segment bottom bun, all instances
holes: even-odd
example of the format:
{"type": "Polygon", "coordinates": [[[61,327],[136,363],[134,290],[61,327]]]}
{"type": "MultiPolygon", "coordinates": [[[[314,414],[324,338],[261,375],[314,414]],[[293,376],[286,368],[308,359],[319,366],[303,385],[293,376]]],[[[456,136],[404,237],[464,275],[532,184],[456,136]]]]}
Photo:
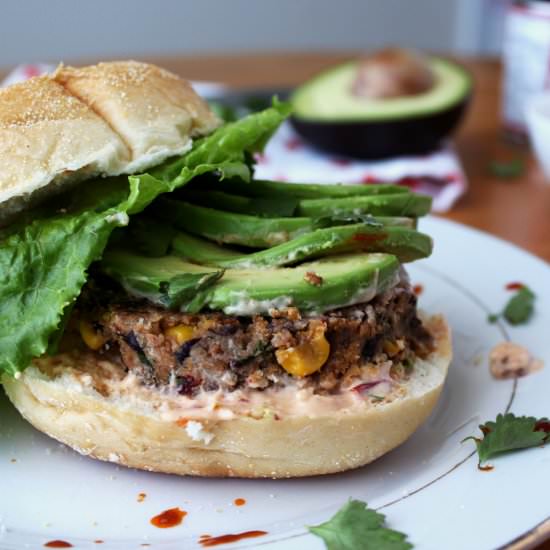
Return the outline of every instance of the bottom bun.
{"type": "MultiPolygon", "coordinates": [[[[15,406],[34,427],[85,455],[135,468],[180,475],[284,478],[333,473],[363,466],[404,442],[430,414],[441,392],[451,357],[450,330],[442,317],[431,317],[425,324],[435,338],[436,350],[425,360],[417,360],[410,378],[380,401],[362,398],[355,391],[350,405],[343,406],[340,396],[315,396],[314,414],[308,411],[307,403],[286,415],[279,412],[261,415],[242,414],[211,404],[202,408],[200,417],[192,416],[200,408],[193,406],[178,412],[176,403],[184,398],[155,391],[154,399],[146,397],[143,390],[130,389],[125,378],[115,381],[123,390],[114,391],[114,382],[106,385],[93,379],[92,370],[84,371],[77,356],[71,356],[71,362],[60,365],[60,359],[42,359],[17,378],[3,377],[5,391],[15,406]]],[[[261,392],[256,391],[255,399],[263,399],[261,392]]]]}

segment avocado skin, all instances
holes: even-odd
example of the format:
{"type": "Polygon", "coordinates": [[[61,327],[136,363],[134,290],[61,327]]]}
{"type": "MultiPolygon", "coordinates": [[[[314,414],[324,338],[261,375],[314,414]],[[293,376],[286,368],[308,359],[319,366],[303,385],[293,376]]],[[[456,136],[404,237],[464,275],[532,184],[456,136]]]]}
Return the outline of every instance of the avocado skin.
{"type": "Polygon", "coordinates": [[[319,149],[336,154],[363,159],[381,159],[395,156],[425,154],[438,148],[442,140],[455,129],[463,115],[469,102],[470,95],[444,111],[398,120],[363,122],[320,122],[301,119],[294,115],[290,120],[293,127],[302,137],[319,149]]]}

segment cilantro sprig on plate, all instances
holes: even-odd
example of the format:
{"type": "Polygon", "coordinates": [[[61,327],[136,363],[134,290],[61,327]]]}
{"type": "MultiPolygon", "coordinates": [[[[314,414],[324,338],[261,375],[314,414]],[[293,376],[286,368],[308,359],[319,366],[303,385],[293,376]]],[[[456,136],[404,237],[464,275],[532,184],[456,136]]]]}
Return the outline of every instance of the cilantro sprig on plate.
{"type": "Polygon", "coordinates": [[[408,550],[414,547],[406,539],[406,535],[388,528],[384,526],[385,516],[367,507],[367,503],[357,500],[350,500],[328,521],[316,526],[308,526],[309,531],[322,538],[326,544],[327,550],[408,550]]]}
{"type": "MultiPolygon", "coordinates": [[[[331,519],[317,526],[308,526],[309,531],[323,539],[328,550],[410,550],[414,546],[407,539],[406,535],[385,526],[385,516],[368,507],[366,503],[358,500],[349,500],[331,519]]],[[[473,440],[476,445],[480,466],[489,459],[506,452],[544,445],[550,440],[550,419],[525,416],[516,416],[512,413],[498,414],[496,421],[489,421],[479,426],[483,436],[482,438],[471,436],[462,441],[473,440]]]]}
{"type": "Polygon", "coordinates": [[[490,421],[478,426],[483,434],[482,438],[471,436],[462,441],[473,440],[476,445],[480,466],[489,459],[506,452],[539,446],[547,443],[550,437],[550,420],[543,418],[538,419],[534,417],[522,416],[516,416],[511,413],[497,415],[496,421],[490,421]]]}
{"type": "Polygon", "coordinates": [[[502,316],[506,321],[512,325],[517,325],[525,323],[529,321],[533,314],[534,310],[535,295],[533,291],[526,286],[521,286],[509,300],[501,313],[493,314],[489,315],[488,321],[494,323],[502,316]]]}

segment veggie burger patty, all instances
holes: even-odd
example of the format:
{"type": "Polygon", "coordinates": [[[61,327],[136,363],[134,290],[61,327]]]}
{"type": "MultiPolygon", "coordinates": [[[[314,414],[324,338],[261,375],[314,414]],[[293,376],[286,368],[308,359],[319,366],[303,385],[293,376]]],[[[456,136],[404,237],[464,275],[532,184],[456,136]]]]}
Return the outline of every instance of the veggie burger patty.
{"type": "Polygon", "coordinates": [[[272,386],[281,387],[298,378],[317,393],[333,393],[349,386],[362,377],[362,369],[388,370],[393,379],[405,377],[416,356],[424,357],[431,351],[432,339],[417,316],[415,295],[407,281],[402,282],[367,303],[362,303],[321,314],[304,316],[298,309],[270,310],[269,315],[233,316],[218,312],[188,314],[166,310],[143,300],[130,300],[122,296],[104,305],[92,305],[98,294],[97,289],[86,291],[77,309],[78,328],[85,343],[99,355],[106,355],[145,383],[159,386],[172,385],[183,395],[219,389],[230,391],[243,388],[264,389],[272,386]]]}

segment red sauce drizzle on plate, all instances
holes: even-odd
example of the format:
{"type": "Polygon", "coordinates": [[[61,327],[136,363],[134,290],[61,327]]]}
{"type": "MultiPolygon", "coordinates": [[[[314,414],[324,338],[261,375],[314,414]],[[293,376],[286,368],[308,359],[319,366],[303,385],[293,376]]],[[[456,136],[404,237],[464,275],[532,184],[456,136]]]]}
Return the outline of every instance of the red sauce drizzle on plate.
{"type": "Polygon", "coordinates": [[[103,544],[104,542],[103,540],[97,539],[99,540],[95,540],[94,543],[97,544],[103,544]]]}
{"type": "Polygon", "coordinates": [[[201,537],[199,543],[204,547],[211,547],[215,546],[234,542],[249,538],[253,538],[263,536],[268,532],[256,530],[258,531],[249,531],[237,534],[230,534],[214,537],[201,537]]]}
{"type": "Polygon", "coordinates": [[[423,285],[419,284],[417,284],[413,286],[413,291],[416,296],[418,296],[422,294],[423,290],[424,290],[423,285]]]}
{"type": "Polygon", "coordinates": [[[236,498],[234,501],[234,505],[237,506],[242,506],[246,504],[246,499],[242,498],[236,498]]]}
{"type": "Polygon", "coordinates": [[[523,283],[519,282],[510,282],[505,286],[506,290],[514,291],[515,290],[519,290],[523,288],[524,288],[525,285],[523,283]]]}
{"type": "Polygon", "coordinates": [[[51,548],[70,548],[74,546],[70,543],[62,540],[53,540],[44,544],[44,547],[51,548]]]}
{"type": "Polygon", "coordinates": [[[184,511],[176,507],[176,508],[169,509],[154,517],[149,522],[156,527],[161,528],[171,528],[181,524],[184,518],[188,513],[184,511]]]}

